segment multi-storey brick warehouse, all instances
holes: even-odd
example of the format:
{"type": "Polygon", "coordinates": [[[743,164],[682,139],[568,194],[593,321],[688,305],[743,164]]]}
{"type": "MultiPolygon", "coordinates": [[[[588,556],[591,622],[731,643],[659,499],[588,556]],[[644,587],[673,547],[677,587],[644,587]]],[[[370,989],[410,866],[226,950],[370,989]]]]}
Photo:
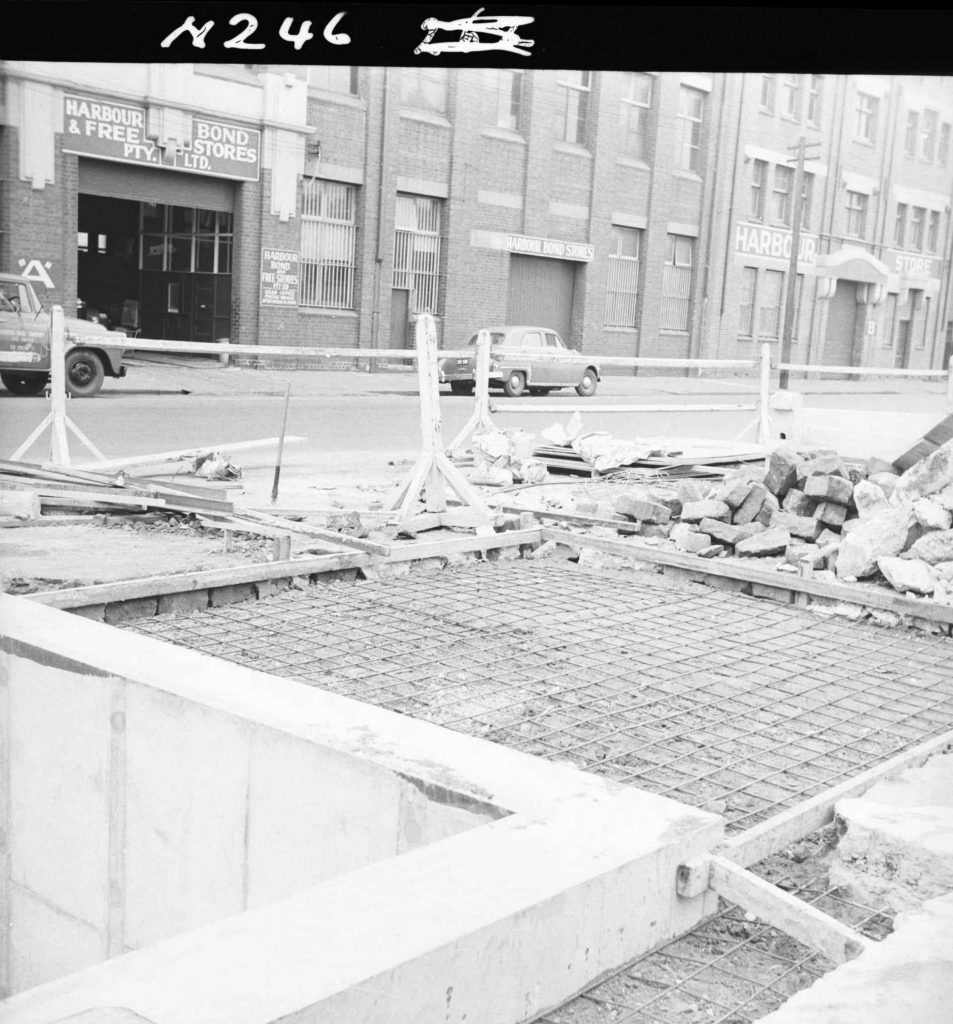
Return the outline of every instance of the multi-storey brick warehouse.
{"type": "Polygon", "coordinates": [[[145,337],[353,347],[358,351],[407,346],[415,313],[433,312],[445,344],[459,345],[482,324],[529,321],[555,327],[572,344],[594,354],[728,358],[747,355],[760,343],[780,344],[786,319],[795,215],[800,221],[792,315],[792,358],[801,362],[938,367],[953,355],[951,234],[953,79],[769,74],[712,74],[481,69],[4,62],[1,150],[0,266],[30,274],[49,300],[71,308],[78,299],[145,337]],[[804,139],[802,172],[794,156],[804,139]]]}

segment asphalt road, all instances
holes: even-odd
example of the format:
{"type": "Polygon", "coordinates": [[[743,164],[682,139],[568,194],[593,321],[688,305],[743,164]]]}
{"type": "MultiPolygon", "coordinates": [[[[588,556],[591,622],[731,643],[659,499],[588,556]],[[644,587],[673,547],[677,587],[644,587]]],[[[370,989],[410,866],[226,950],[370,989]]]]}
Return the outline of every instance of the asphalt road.
{"type": "MultiPolygon", "coordinates": [[[[70,400],[69,416],[109,459],[194,447],[216,446],[274,436],[280,432],[286,384],[292,382],[288,432],[308,439],[285,450],[287,464],[339,464],[353,454],[386,464],[388,459],[409,457],[420,448],[415,374],[301,371],[236,370],[210,365],[191,366],[144,364],[130,366],[126,379],[108,382],[96,398],[70,400]]],[[[753,380],[640,377],[611,377],[604,379],[595,398],[581,399],[571,390],[544,397],[492,398],[501,411],[494,417],[502,427],[517,426],[536,432],[557,421],[567,422],[573,405],[584,405],[583,425],[628,439],[668,436],[732,440],[755,416],[754,411],[602,414],[599,407],[611,404],[746,404],[756,399],[753,380]],[[505,413],[515,403],[566,406],[565,413],[505,413]]],[[[945,384],[938,382],[830,381],[799,385],[808,406],[944,413],[945,384]]],[[[15,397],[0,389],[0,457],[8,457],[41,420],[49,408],[45,399],[15,397]]],[[[473,399],[445,394],[440,402],[445,442],[454,437],[473,410],[473,399]]],[[[242,456],[245,466],[272,463],[273,452],[249,453],[242,456]]],[[[24,457],[32,462],[45,460],[48,440],[43,439],[24,457]]],[[[70,439],[75,463],[87,461],[81,447],[70,439]]]]}

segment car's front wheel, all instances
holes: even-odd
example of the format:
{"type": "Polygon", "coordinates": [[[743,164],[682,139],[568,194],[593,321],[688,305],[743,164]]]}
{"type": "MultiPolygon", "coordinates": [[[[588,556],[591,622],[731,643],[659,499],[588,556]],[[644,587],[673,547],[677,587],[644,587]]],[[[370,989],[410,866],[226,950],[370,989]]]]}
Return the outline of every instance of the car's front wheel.
{"type": "Polygon", "coordinates": [[[8,371],[0,373],[0,380],[11,393],[18,396],[32,396],[40,394],[44,389],[48,379],[48,375],[27,373],[23,374],[8,371]]]}
{"type": "Polygon", "coordinates": [[[507,377],[503,385],[503,389],[505,394],[510,397],[518,397],[522,395],[526,386],[526,380],[524,374],[519,371],[512,371],[507,377]]]}
{"type": "Polygon", "coordinates": [[[103,363],[99,356],[94,352],[83,350],[74,350],[67,355],[65,364],[67,387],[68,392],[74,397],[89,397],[97,393],[101,388],[105,374],[103,363]]]}
{"type": "Polygon", "coordinates": [[[474,393],[475,383],[471,381],[450,381],[451,393],[455,395],[471,395],[474,393]]]}
{"type": "Polygon", "coordinates": [[[582,397],[590,397],[595,394],[598,382],[598,378],[595,370],[591,367],[586,369],[579,383],[575,388],[576,393],[582,397]]]}

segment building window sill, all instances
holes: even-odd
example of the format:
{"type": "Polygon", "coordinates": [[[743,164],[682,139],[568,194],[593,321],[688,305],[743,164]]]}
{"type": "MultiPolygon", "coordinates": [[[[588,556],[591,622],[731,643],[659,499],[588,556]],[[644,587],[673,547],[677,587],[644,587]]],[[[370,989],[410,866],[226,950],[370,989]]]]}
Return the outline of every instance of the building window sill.
{"type": "Polygon", "coordinates": [[[309,84],[308,91],[309,99],[317,100],[324,103],[362,110],[366,109],[366,104],[361,97],[351,94],[322,89],[309,84]]]}
{"type": "Polygon", "coordinates": [[[639,159],[622,155],[616,157],[617,164],[650,172],[651,168],[649,164],[639,159]]]}
{"type": "Polygon", "coordinates": [[[527,143],[525,138],[517,132],[495,126],[490,126],[482,129],[481,134],[486,137],[497,139],[514,143],[525,146],[527,143]]]}
{"type": "Polygon", "coordinates": [[[312,316],[316,315],[337,318],[356,319],[358,316],[356,310],[337,309],[328,307],[308,306],[303,306],[299,305],[298,311],[306,315],[312,316]]]}
{"type": "Polygon", "coordinates": [[[412,120],[450,129],[452,125],[445,115],[433,112],[415,108],[406,108],[401,110],[400,115],[402,119],[412,120]]]}
{"type": "Polygon", "coordinates": [[[637,336],[639,332],[639,328],[635,326],[609,325],[604,325],[604,330],[609,333],[623,334],[637,336]]]}
{"type": "Polygon", "coordinates": [[[674,177],[703,184],[703,178],[695,172],[682,169],[677,169],[672,172],[674,177]]]}
{"type": "Polygon", "coordinates": [[[555,151],[561,152],[581,157],[589,160],[593,159],[593,154],[585,148],[573,143],[562,141],[556,141],[553,147],[555,151]]]}

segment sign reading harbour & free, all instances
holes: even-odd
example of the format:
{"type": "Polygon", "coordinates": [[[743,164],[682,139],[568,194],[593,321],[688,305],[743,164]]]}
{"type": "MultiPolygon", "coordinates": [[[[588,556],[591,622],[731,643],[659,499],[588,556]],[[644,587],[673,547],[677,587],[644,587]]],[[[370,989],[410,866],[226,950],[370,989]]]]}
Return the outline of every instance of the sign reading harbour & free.
{"type": "Polygon", "coordinates": [[[267,248],[263,248],[261,260],[261,280],[260,305],[271,306],[293,307],[298,305],[299,261],[299,252],[267,248]]]}

